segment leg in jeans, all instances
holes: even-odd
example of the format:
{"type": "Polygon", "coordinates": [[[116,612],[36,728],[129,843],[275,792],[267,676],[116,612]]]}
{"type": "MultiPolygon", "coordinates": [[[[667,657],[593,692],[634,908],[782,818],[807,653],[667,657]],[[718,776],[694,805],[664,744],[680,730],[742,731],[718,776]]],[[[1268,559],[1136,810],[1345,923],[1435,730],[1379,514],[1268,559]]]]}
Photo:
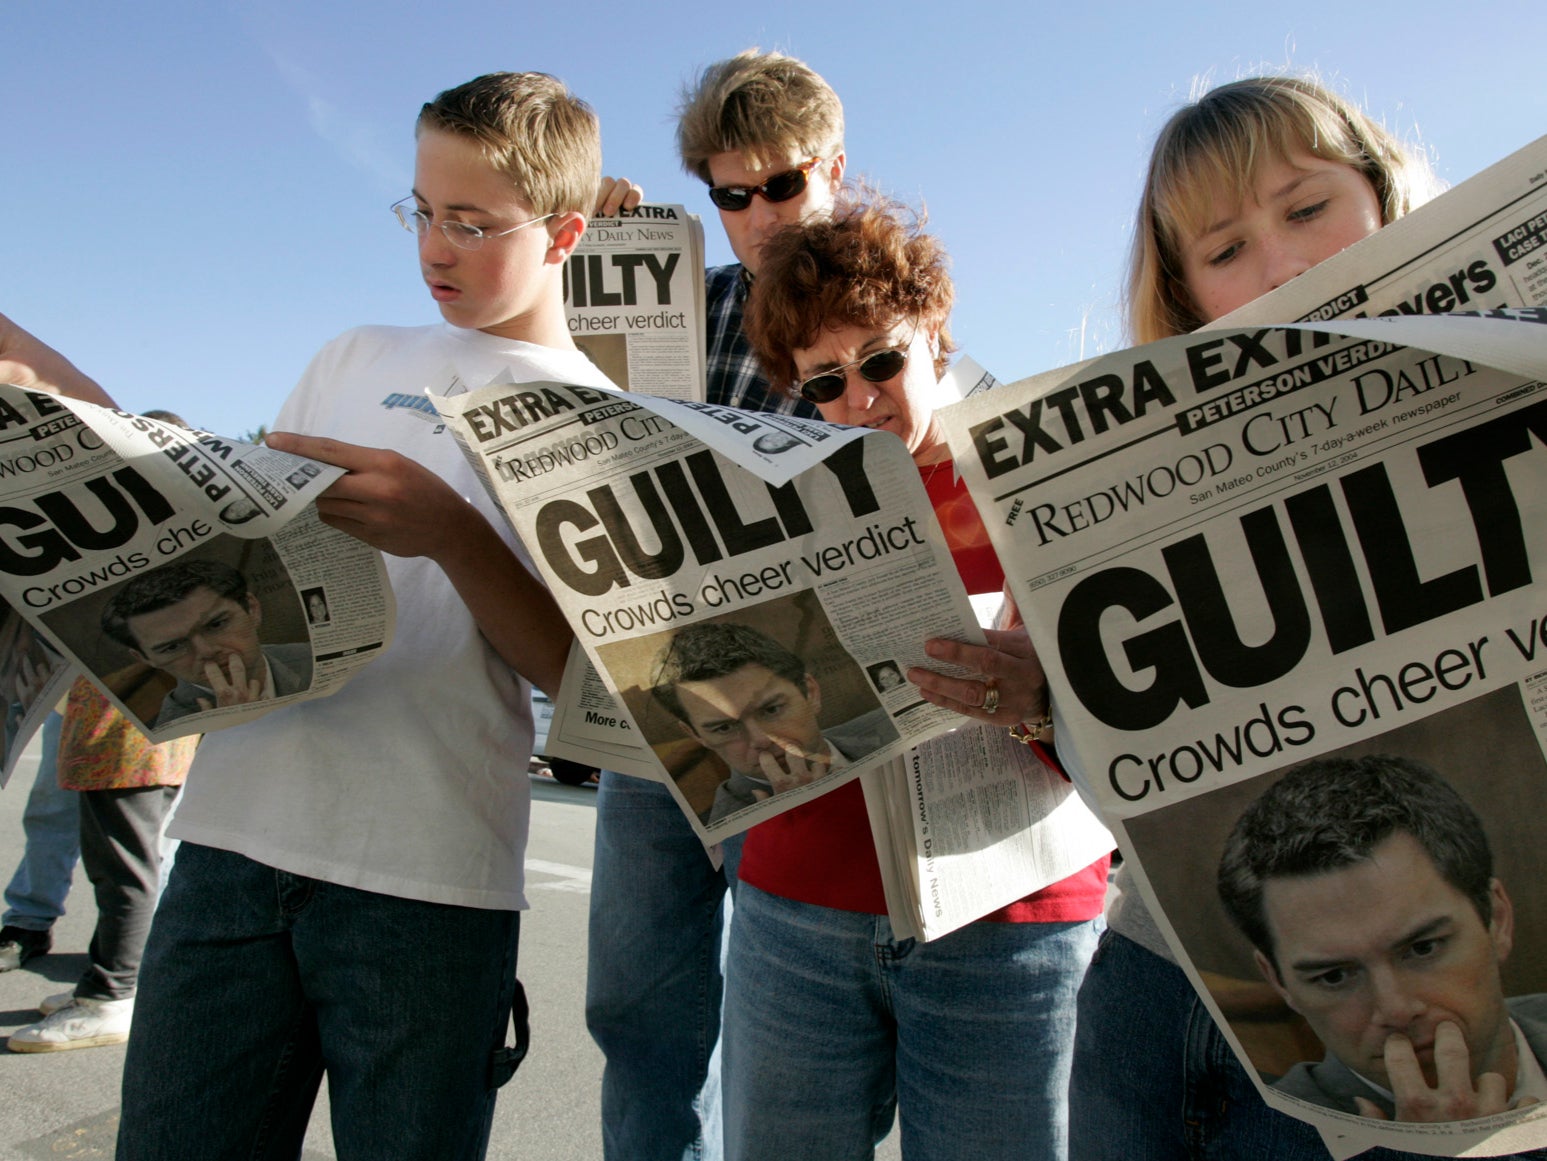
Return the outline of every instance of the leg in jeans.
{"type": "Polygon", "coordinates": [[[120,1161],[190,1161],[211,1157],[249,1157],[266,1161],[293,1161],[298,1157],[322,1070],[315,1015],[303,996],[299,970],[291,949],[290,920],[303,899],[295,892],[280,892],[273,870],[230,853],[185,842],[158,908],[146,948],[124,1068],[121,1117],[116,1156],[120,1161]]]}
{"type": "Polygon", "coordinates": [[[517,913],[425,904],[332,885],[274,870],[234,854],[184,842],[152,930],[126,1063],[118,1158],[176,1161],[229,1156],[295,1159],[324,1066],[329,1076],[335,1145],[341,1161],[377,1158],[474,1161],[484,1155],[496,1088],[508,1075],[501,1052],[518,988],[514,975],[518,922],[517,913]]]}
{"type": "Polygon", "coordinates": [[[62,716],[56,712],[48,714],[41,729],[42,751],[38,769],[23,814],[24,849],[22,857],[4,893],[5,909],[0,925],[18,927],[32,931],[48,931],[63,912],[79,850],[78,792],[63,790],[57,784],[56,763],[62,716]]]}
{"type": "Polygon", "coordinates": [[[738,887],[736,920],[731,929],[723,1035],[725,1148],[727,1161],[867,1161],[891,1126],[896,1105],[896,1030],[886,974],[877,963],[890,931],[886,918],[810,905],[773,896],[744,883],[738,887]]]}
{"type": "Polygon", "coordinates": [[[680,1161],[684,1158],[719,1158],[716,1110],[699,1107],[720,1027],[721,977],[721,902],[726,893],[726,873],[716,870],[666,786],[604,770],[598,794],[588,950],[587,1027],[606,1059],[602,1097],[604,1156],[611,1161],[680,1161]]]}
{"type": "Polygon", "coordinates": [[[725,1026],[727,1155],[735,1161],[845,1161],[871,1158],[896,1109],[901,1117],[902,1155],[910,1161],[1057,1159],[1064,1157],[1067,1088],[1076,992],[1096,939],[1096,923],[974,924],[929,943],[894,938],[888,918],[833,910],[779,898],[742,885],[732,937],[725,1026]]]}
{"type": "Polygon", "coordinates": [[[78,997],[116,1001],[134,996],[143,952],[159,892],[161,832],[178,787],[151,787],[80,792],[81,857],[95,890],[98,918],[89,949],[90,964],[75,990],[78,997]]]}
{"type": "Polygon", "coordinates": [[[514,1005],[523,1054],[527,1033],[527,1005],[516,975],[520,912],[457,907],[397,898],[309,880],[313,898],[293,926],[293,940],[304,992],[314,1010],[328,1082],[334,1140],[339,1161],[476,1161],[485,1155],[498,1087],[507,1081],[520,1059],[506,1060],[514,1005]]]}
{"type": "Polygon", "coordinates": [[[1060,1161],[1067,1156],[1068,1086],[1074,1043],[1078,989],[1098,939],[1099,921],[1059,923],[973,923],[929,943],[895,942],[889,969],[898,1023],[898,1102],[903,1156],[912,1161],[1043,1159],[1060,1161]]]}

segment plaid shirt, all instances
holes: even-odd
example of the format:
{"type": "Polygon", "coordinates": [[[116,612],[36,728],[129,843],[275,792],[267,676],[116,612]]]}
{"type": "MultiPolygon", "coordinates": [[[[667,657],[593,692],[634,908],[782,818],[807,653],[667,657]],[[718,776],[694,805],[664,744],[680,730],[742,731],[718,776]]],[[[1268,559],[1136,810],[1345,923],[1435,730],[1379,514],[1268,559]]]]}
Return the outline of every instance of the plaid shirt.
{"type": "Polygon", "coordinates": [[[820,418],[814,406],[798,398],[774,392],[762,372],[742,325],[751,279],[739,263],[706,270],[707,336],[707,402],[718,405],[793,415],[814,419],[820,418]]]}

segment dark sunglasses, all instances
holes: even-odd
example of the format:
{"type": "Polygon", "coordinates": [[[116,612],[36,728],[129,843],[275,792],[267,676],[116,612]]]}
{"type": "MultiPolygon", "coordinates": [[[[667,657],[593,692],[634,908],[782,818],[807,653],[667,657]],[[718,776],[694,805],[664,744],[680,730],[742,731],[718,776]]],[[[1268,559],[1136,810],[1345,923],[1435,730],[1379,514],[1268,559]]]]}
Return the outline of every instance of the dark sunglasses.
{"type": "Polygon", "coordinates": [[[845,373],[848,368],[855,367],[864,379],[873,383],[886,382],[901,373],[907,363],[908,355],[906,348],[896,348],[878,351],[859,359],[805,380],[798,385],[799,394],[812,404],[823,404],[831,402],[843,394],[847,382],[845,373]]]}
{"type": "Polygon", "coordinates": [[[750,207],[754,194],[760,195],[772,203],[784,202],[800,195],[806,189],[811,171],[821,164],[823,159],[813,158],[796,168],[774,175],[758,186],[711,186],[709,190],[710,201],[722,211],[738,212],[750,207]]]}

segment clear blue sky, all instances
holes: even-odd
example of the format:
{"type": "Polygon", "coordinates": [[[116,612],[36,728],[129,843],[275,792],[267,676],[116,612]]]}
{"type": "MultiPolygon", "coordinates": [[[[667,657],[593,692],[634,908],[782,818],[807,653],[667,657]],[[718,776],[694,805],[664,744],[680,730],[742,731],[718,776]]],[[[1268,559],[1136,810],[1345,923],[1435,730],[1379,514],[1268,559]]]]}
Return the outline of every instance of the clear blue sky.
{"type": "Polygon", "coordinates": [[[355,323],[421,323],[439,317],[417,275],[412,242],[386,211],[410,186],[413,121],[424,99],[484,71],[537,68],[560,75],[601,114],[607,171],[635,177],[653,200],[685,202],[705,215],[711,263],[730,256],[700,185],[680,172],[672,152],[673,110],[680,87],[704,64],[754,44],[806,58],[845,99],[850,167],[907,200],[923,200],[955,259],[957,340],[1000,378],[1015,379],[1121,344],[1115,300],[1141,173],[1154,133],[1200,75],[1222,80],[1283,66],[1319,70],[1404,136],[1427,147],[1442,178],[1455,183],[1547,131],[1547,97],[1534,51],[1541,0],[1475,4],[1134,4],[755,2],[665,5],[476,0],[453,4],[208,0],[125,4],[6,0],[0,7],[0,104],[6,111],[0,170],[5,222],[0,308],[62,349],[131,408],[172,407],[193,422],[234,435],[270,420],[314,349],[355,323]]]}

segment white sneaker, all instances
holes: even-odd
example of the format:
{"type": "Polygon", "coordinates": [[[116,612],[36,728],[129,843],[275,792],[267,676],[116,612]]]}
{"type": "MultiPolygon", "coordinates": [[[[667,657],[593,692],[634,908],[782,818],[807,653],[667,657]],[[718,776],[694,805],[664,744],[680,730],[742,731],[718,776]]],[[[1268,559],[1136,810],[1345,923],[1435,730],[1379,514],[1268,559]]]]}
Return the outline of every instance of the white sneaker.
{"type": "Polygon", "coordinates": [[[71,990],[48,996],[38,1004],[37,1009],[43,1016],[47,1016],[75,1002],[75,992],[71,990]]]}
{"type": "Polygon", "coordinates": [[[111,1001],[72,996],[69,1003],[46,1016],[43,1020],[19,1029],[9,1037],[8,1045],[9,1051],[21,1053],[50,1052],[120,1043],[128,1039],[134,1003],[133,998],[111,1001]]]}

